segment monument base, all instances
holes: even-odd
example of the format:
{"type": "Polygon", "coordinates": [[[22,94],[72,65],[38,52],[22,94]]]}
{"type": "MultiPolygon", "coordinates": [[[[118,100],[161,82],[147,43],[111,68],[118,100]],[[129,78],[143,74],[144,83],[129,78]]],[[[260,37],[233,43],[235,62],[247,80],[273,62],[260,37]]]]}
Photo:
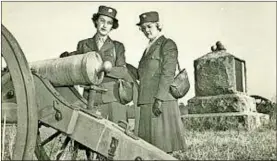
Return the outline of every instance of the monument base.
{"type": "Polygon", "coordinates": [[[236,112],[256,112],[256,108],[255,99],[243,93],[236,93],[234,94],[228,94],[212,96],[205,96],[201,97],[197,96],[189,100],[188,101],[188,113],[190,114],[194,114],[215,113],[236,112]]]}
{"type": "Polygon", "coordinates": [[[227,113],[218,113],[196,114],[192,114],[182,115],[182,120],[186,129],[191,130],[209,130],[207,129],[214,130],[228,130],[232,129],[243,130],[252,130],[269,123],[269,115],[264,114],[255,112],[229,112],[227,113]]]}

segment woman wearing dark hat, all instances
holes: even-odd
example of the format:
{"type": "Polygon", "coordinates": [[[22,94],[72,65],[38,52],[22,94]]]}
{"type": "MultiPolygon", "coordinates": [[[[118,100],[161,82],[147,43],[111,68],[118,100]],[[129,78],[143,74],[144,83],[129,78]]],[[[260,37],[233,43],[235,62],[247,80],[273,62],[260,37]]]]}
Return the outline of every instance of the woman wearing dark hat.
{"type": "Polygon", "coordinates": [[[164,37],[161,33],[162,28],[159,20],[159,16],[157,12],[152,11],[144,13],[139,16],[140,22],[137,24],[142,32],[149,40],[149,44],[144,53],[139,63],[138,70],[138,75],[140,84],[138,100],[138,104],[140,107],[139,136],[150,143],[169,153],[179,150],[183,150],[185,147],[184,128],[181,119],[180,111],[178,107],[177,100],[170,94],[169,89],[170,84],[173,82],[177,63],[178,52],[177,47],[174,41],[164,37]]]}
{"type": "MultiPolygon", "coordinates": [[[[125,50],[124,45],[120,42],[113,40],[109,37],[109,33],[114,29],[117,29],[119,25],[116,17],[117,11],[113,8],[105,6],[100,6],[97,13],[93,14],[92,20],[97,31],[93,37],[78,42],[77,49],[73,54],[68,54],[70,55],[79,54],[83,54],[88,52],[95,51],[99,53],[103,61],[110,61],[114,70],[117,67],[121,67],[119,71],[113,70],[112,73],[122,73],[122,70],[125,70],[126,63],[125,60],[125,50]]],[[[106,75],[103,80],[101,86],[109,91],[105,92],[96,92],[95,96],[94,105],[99,111],[103,117],[117,123],[120,119],[121,120],[127,121],[127,112],[126,106],[120,103],[118,93],[118,78],[110,77],[106,75]]],[[[89,89],[84,88],[84,96],[87,100],[88,97],[89,89]]],[[[65,55],[61,55],[61,57],[67,56],[69,55],[65,55]]]]}
{"type": "MultiPolygon", "coordinates": [[[[120,42],[113,40],[109,37],[109,33],[114,29],[117,29],[119,25],[116,17],[117,11],[113,8],[105,6],[99,6],[98,12],[93,15],[92,20],[96,29],[95,35],[91,38],[79,41],[77,46],[77,50],[71,53],[65,52],[60,55],[60,57],[64,57],[73,55],[82,54],[93,51],[96,51],[102,58],[103,62],[110,61],[113,67],[110,73],[106,74],[101,84],[102,87],[108,90],[107,92],[96,92],[94,99],[94,107],[96,107],[104,118],[107,118],[111,121],[118,123],[119,120],[127,121],[127,111],[126,106],[119,102],[124,98],[120,97],[119,83],[119,79],[124,79],[128,81],[133,81],[128,75],[128,71],[126,67],[125,55],[125,50],[124,45],[120,42]]],[[[90,150],[85,148],[77,143],[73,145],[86,150],[86,154],[89,160],[94,160],[94,156],[101,157],[98,155],[94,155],[90,150]]],[[[84,97],[88,100],[89,88],[84,88],[84,97]]],[[[78,150],[75,150],[73,156],[77,156],[78,150]]]]}

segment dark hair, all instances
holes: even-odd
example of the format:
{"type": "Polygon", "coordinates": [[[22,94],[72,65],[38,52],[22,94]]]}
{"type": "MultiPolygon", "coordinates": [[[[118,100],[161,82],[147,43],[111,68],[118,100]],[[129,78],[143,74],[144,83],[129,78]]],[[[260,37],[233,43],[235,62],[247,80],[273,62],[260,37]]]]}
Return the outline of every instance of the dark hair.
{"type": "MultiPolygon", "coordinates": [[[[97,26],[96,22],[101,14],[93,14],[92,20],[94,24],[95,27],[97,27],[97,26]]],[[[115,29],[117,29],[119,25],[118,22],[118,20],[113,18],[113,24],[112,28],[115,29]]]]}

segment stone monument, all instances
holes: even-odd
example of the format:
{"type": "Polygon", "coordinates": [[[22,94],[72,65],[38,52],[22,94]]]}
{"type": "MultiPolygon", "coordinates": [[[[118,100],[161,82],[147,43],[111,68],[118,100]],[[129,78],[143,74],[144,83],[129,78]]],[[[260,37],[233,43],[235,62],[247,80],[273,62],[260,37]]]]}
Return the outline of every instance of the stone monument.
{"type": "Polygon", "coordinates": [[[269,117],[268,115],[257,113],[256,108],[255,100],[251,97],[247,95],[246,65],[244,60],[242,60],[227,52],[224,46],[218,41],[215,46],[211,46],[213,51],[199,58],[194,61],[195,97],[189,100],[188,101],[188,115],[182,115],[186,128],[201,128],[206,129],[212,128],[225,130],[225,129],[242,127],[246,129],[253,129],[267,122],[269,117]]]}

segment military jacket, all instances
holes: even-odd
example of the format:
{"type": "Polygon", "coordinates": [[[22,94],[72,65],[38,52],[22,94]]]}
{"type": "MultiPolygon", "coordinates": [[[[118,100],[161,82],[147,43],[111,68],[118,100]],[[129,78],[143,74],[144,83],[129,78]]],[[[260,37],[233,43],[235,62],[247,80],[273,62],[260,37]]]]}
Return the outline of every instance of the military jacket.
{"type": "Polygon", "coordinates": [[[161,36],[151,45],[148,51],[144,53],[139,63],[138,70],[138,76],[140,83],[138,100],[138,104],[142,104],[153,103],[156,98],[164,101],[177,100],[170,94],[169,90],[170,84],[173,82],[175,74],[177,62],[178,52],[177,47],[174,41],[170,39],[167,39],[163,36],[161,36]]]}

